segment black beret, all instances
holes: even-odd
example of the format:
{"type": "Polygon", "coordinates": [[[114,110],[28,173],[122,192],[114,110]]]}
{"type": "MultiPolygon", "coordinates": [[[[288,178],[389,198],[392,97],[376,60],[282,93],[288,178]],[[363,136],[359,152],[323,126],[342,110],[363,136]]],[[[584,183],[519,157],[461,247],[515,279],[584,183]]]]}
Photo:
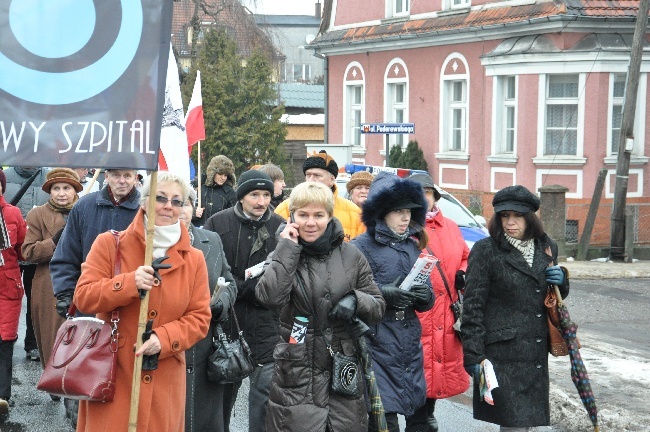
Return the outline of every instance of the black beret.
{"type": "Polygon", "coordinates": [[[338,174],[339,169],[337,164],[331,156],[327,154],[326,150],[321,150],[318,154],[314,154],[308,157],[303,164],[303,173],[312,168],[319,168],[325,170],[329,172],[336,178],[338,174]]]}
{"type": "Polygon", "coordinates": [[[535,212],[539,209],[540,201],[538,197],[532,193],[526,188],[520,185],[515,185],[504,188],[497,192],[492,200],[492,204],[494,208],[494,212],[498,213],[502,211],[514,211],[524,214],[531,211],[535,212]]]}
{"type": "Polygon", "coordinates": [[[237,200],[241,200],[247,194],[255,190],[266,190],[270,192],[272,197],[274,192],[274,184],[269,175],[259,170],[250,170],[241,174],[236,191],[237,200]]]}

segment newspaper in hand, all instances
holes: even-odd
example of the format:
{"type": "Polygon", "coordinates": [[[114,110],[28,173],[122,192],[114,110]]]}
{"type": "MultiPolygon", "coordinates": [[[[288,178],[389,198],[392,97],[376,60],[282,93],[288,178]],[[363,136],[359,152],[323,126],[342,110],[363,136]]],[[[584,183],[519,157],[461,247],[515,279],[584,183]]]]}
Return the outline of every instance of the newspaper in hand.
{"type": "Polygon", "coordinates": [[[421,253],[409,273],[400,285],[400,288],[404,290],[409,290],[413,285],[426,284],[429,279],[430,275],[438,260],[432,255],[421,253]]]}
{"type": "Polygon", "coordinates": [[[254,278],[262,274],[264,270],[264,260],[256,265],[253,266],[245,270],[245,280],[247,280],[251,278],[254,278]]]}

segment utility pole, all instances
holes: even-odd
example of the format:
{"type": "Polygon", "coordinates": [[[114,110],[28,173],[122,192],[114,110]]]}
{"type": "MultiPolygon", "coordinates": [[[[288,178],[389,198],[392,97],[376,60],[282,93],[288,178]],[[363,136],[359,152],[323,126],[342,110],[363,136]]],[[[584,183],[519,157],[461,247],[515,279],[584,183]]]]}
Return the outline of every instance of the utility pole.
{"type": "Polygon", "coordinates": [[[614,199],[611,217],[611,231],[610,260],[622,261],[624,257],[625,237],[625,210],[628,185],[630,157],[634,142],[633,130],[641,62],[643,54],[643,48],[648,18],[648,0],[640,0],[632,46],[630,63],[626,81],[625,94],[619,141],[614,199]]]}

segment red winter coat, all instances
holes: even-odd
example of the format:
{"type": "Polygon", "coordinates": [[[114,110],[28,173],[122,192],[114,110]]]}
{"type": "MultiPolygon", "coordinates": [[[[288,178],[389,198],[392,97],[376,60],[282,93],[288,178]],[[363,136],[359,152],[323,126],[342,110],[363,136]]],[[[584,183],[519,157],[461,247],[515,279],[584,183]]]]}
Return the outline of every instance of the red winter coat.
{"type": "MultiPolygon", "coordinates": [[[[424,357],[425,376],[427,383],[427,398],[438,399],[450,397],[464,392],[469,386],[469,378],[463,367],[463,354],[462,345],[453,328],[454,317],[450,307],[451,301],[437,266],[431,274],[431,280],[436,300],[433,308],[429,311],[417,314],[422,324],[422,342],[424,357]]],[[[426,226],[429,238],[428,247],[440,261],[454,301],[458,299],[455,287],[455,275],[458,270],[466,270],[469,250],[457,225],[440,212],[433,218],[427,217],[426,226]]]]}
{"type": "Polygon", "coordinates": [[[16,340],[24,290],[21,279],[21,274],[18,261],[23,259],[21,252],[21,247],[24,241],[26,233],[26,225],[19,208],[8,204],[0,194],[0,208],[4,218],[12,247],[1,251],[4,261],[4,265],[0,267],[0,338],[4,341],[16,340]]]}

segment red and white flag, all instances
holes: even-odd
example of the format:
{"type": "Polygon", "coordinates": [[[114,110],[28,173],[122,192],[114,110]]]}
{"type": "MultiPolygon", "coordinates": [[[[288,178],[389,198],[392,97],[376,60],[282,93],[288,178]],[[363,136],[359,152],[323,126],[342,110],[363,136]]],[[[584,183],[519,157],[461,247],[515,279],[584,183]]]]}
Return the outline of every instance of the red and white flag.
{"type": "Polygon", "coordinates": [[[166,81],[165,100],[160,141],[159,168],[160,171],[168,171],[185,178],[189,183],[190,179],[189,156],[187,149],[187,140],[180,85],[177,63],[170,44],[170,49],[166,81]]]}
{"type": "Polygon", "coordinates": [[[205,129],[202,103],[200,71],[197,71],[197,75],[187,113],[185,120],[188,146],[188,153],[191,152],[193,145],[201,140],[205,140],[205,129]]]}

